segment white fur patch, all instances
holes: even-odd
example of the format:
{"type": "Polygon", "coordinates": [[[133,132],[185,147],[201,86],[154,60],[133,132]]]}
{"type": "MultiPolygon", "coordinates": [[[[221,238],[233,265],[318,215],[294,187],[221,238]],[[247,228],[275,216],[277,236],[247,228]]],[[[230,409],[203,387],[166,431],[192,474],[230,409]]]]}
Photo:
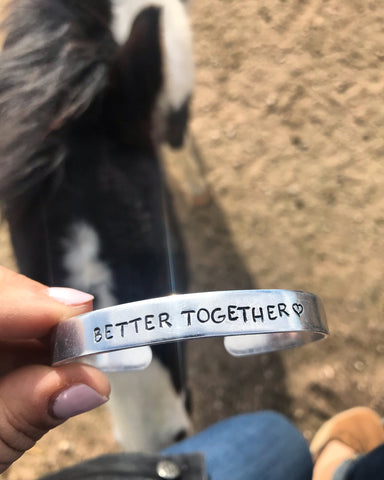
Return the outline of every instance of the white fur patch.
{"type": "Polygon", "coordinates": [[[151,6],[162,7],[162,37],[164,52],[164,69],[165,85],[159,100],[160,108],[178,110],[192,93],[194,85],[194,76],[193,43],[191,29],[186,7],[180,0],[112,0],[113,10],[113,16],[112,31],[118,44],[123,44],[128,38],[133,21],[139,12],[145,8],[151,6]]]}
{"type": "Polygon", "coordinates": [[[144,372],[116,372],[108,375],[112,388],[112,392],[109,404],[113,419],[116,438],[127,451],[156,452],[170,444],[174,443],[175,437],[182,431],[191,434],[191,425],[184,406],[183,398],[175,392],[169,373],[166,369],[155,357],[151,364],[144,372]]]}
{"type": "Polygon", "coordinates": [[[89,225],[84,222],[73,224],[64,243],[65,252],[63,263],[67,273],[67,282],[71,287],[88,292],[92,292],[97,298],[97,308],[107,307],[115,304],[116,300],[112,293],[112,274],[106,263],[100,259],[100,242],[96,231],[89,225]]]}
{"type": "MultiPolygon", "coordinates": [[[[112,389],[109,405],[115,429],[116,437],[125,449],[131,451],[157,451],[173,442],[176,436],[182,431],[190,433],[191,427],[182,396],[177,394],[173,386],[169,371],[154,357],[152,362],[146,370],[133,372],[117,372],[108,374],[112,389]]],[[[64,256],[64,265],[68,273],[68,284],[75,288],[95,293],[99,300],[97,308],[109,306],[117,302],[112,294],[112,275],[106,264],[100,260],[100,242],[96,231],[88,224],[81,222],[72,226],[64,243],[66,252],[64,256]]],[[[130,364],[136,363],[141,364],[143,359],[148,359],[149,347],[142,347],[122,352],[116,352],[116,356],[126,359],[130,364]]],[[[105,366],[109,369],[110,365],[101,358],[98,366],[105,366]]]]}

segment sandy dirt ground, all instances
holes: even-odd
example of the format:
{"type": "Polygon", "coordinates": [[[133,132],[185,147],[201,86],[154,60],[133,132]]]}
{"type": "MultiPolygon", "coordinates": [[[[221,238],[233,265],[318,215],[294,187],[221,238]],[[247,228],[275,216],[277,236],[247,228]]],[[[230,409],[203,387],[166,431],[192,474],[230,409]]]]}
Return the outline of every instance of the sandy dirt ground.
{"type": "MultiPolygon", "coordinates": [[[[324,420],[342,409],[361,404],[371,406],[384,415],[384,363],[383,288],[384,266],[384,79],[384,6],[381,1],[295,0],[195,0],[192,11],[196,47],[197,83],[192,127],[200,151],[204,174],[211,193],[211,203],[203,207],[192,207],[185,180],[177,165],[171,165],[173,184],[189,252],[193,291],[256,287],[309,290],[322,297],[327,312],[331,334],[328,340],[281,353],[236,359],[226,354],[220,340],[207,340],[190,343],[188,358],[196,430],[231,414],[262,409],[276,409],[291,418],[309,439],[324,420]]],[[[107,410],[103,408],[70,421],[44,439],[1,478],[9,480],[32,480],[42,474],[99,454],[117,450],[108,422],[107,410]]],[[[1,252],[3,264],[12,265],[4,232],[1,252]]]]}

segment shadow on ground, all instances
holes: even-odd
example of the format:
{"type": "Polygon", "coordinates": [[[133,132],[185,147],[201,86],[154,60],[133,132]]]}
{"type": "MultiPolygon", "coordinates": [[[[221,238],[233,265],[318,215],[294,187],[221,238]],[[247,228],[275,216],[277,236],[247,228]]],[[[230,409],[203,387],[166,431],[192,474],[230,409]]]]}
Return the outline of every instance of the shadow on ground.
{"type": "MultiPolygon", "coordinates": [[[[224,348],[222,338],[189,341],[188,347],[187,363],[192,399],[194,425],[197,431],[219,420],[235,414],[266,409],[274,409],[291,416],[291,402],[285,382],[285,369],[279,353],[237,358],[230,356],[224,348]]],[[[191,292],[258,288],[257,282],[252,278],[242,257],[238,252],[226,220],[216,200],[211,195],[210,202],[206,205],[192,208],[186,204],[185,197],[173,184],[175,198],[182,222],[189,258],[191,277],[191,292]]]]}

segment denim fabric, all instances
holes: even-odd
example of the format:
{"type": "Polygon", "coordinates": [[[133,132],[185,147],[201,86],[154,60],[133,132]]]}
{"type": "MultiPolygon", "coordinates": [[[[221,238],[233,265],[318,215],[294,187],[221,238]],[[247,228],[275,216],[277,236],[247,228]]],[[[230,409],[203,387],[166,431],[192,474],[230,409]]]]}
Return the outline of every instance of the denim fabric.
{"type": "Polygon", "coordinates": [[[348,471],[349,471],[356,461],[355,457],[354,459],[348,459],[344,461],[338,466],[333,475],[332,480],[346,480],[348,471]]]}
{"type": "Polygon", "coordinates": [[[299,431],[283,416],[274,412],[265,411],[236,416],[218,423],[197,434],[166,449],[161,453],[168,454],[199,452],[204,453],[208,473],[211,480],[311,480],[313,465],[307,442],[299,431]]]}
{"type": "Polygon", "coordinates": [[[170,447],[156,455],[134,454],[122,454],[108,455],[94,459],[45,477],[41,480],[106,480],[120,480],[127,479],[138,480],[159,479],[156,473],[156,466],[161,458],[175,455],[174,462],[180,466],[181,476],[177,480],[202,480],[206,478],[203,465],[205,461],[199,455],[190,455],[199,451],[204,456],[209,478],[213,480],[312,480],[312,460],[307,443],[299,431],[282,415],[267,411],[236,416],[218,423],[196,435],[170,447]]]}
{"type": "Polygon", "coordinates": [[[362,456],[351,462],[344,475],[340,480],[384,480],[384,443],[371,452],[362,456]]]}

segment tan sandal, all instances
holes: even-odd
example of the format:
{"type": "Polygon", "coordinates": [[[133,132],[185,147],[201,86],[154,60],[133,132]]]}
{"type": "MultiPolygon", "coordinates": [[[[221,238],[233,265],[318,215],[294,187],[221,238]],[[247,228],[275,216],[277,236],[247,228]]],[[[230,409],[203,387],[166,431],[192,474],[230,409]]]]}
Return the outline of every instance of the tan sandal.
{"type": "Polygon", "coordinates": [[[326,422],[322,426],[315,435],[311,443],[310,449],[315,462],[326,446],[333,440],[338,440],[351,448],[357,453],[366,453],[372,450],[382,443],[384,443],[384,430],[381,418],[376,412],[366,407],[357,407],[344,411],[336,415],[326,422]]]}

